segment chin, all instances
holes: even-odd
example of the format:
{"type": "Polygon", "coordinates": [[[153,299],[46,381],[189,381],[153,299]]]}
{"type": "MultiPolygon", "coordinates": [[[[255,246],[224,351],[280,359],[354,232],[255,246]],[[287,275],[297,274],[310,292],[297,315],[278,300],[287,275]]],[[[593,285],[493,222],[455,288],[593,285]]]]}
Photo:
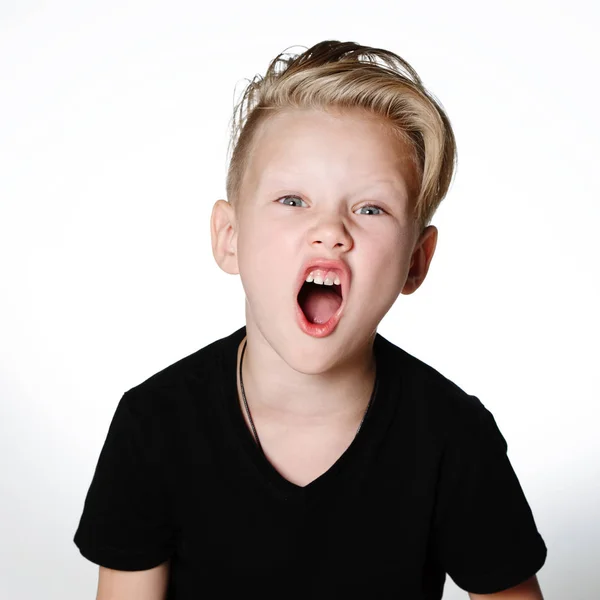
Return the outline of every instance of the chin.
{"type": "Polygon", "coordinates": [[[297,348],[292,352],[285,352],[280,354],[289,366],[297,372],[307,375],[319,375],[327,373],[336,367],[342,358],[341,353],[336,349],[332,350],[330,346],[328,349],[316,350],[308,347],[305,349],[301,348],[297,348]]]}

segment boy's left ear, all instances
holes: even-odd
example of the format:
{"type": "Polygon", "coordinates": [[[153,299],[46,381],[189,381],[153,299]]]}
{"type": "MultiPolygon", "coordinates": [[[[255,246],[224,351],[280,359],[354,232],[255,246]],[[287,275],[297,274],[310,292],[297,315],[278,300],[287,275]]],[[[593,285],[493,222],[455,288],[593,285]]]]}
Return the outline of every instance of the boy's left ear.
{"type": "Polygon", "coordinates": [[[437,245],[438,231],[435,226],[431,225],[423,230],[416,245],[411,258],[411,264],[407,278],[401,293],[408,295],[412,293],[418,289],[424,280],[426,276],[437,245]]]}
{"type": "Polygon", "coordinates": [[[213,255],[220,268],[227,273],[232,274],[239,274],[239,270],[237,258],[237,237],[235,211],[232,205],[227,201],[220,199],[214,205],[212,210],[210,227],[211,231],[211,240],[213,255]]]}

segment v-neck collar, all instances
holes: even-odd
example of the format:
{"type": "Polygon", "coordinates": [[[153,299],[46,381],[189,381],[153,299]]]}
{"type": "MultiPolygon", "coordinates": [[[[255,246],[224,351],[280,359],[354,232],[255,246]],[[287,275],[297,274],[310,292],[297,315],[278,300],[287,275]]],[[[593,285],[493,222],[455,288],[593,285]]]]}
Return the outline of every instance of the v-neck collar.
{"type": "Polygon", "coordinates": [[[228,423],[231,425],[234,437],[239,444],[247,467],[254,470],[275,494],[287,500],[305,501],[309,496],[314,499],[327,491],[350,465],[365,458],[373,450],[387,429],[396,405],[389,390],[391,380],[383,346],[390,343],[377,333],[374,345],[376,364],[376,375],[371,405],[358,432],[349,446],[330,468],[305,486],[298,485],[290,481],[277,471],[257,445],[252,434],[247,425],[239,401],[237,385],[237,356],[239,345],[246,335],[246,327],[244,326],[222,340],[221,349],[222,380],[224,396],[223,400],[228,423]]]}

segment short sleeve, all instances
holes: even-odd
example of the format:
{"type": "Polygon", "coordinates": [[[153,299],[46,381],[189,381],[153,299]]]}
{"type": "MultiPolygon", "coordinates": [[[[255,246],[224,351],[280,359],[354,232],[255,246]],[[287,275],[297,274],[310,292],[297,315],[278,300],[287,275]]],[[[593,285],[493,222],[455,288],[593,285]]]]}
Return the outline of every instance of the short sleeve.
{"type": "Polygon", "coordinates": [[[150,569],[167,560],[171,556],[173,545],[173,530],[170,520],[169,501],[159,455],[159,450],[156,420],[147,409],[143,411],[132,405],[131,391],[124,394],[116,409],[89,488],[74,541],[83,556],[92,562],[108,568],[129,571],[150,569]]]}
{"type": "Polygon", "coordinates": [[[444,569],[458,586],[468,592],[479,594],[495,593],[514,587],[536,574],[545,562],[547,551],[545,544],[537,529],[531,510],[507,455],[507,444],[492,415],[477,398],[470,396],[475,401],[464,420],[449,437],[444,453],[440,478],[435,534],[440,561],[444,569]]]}

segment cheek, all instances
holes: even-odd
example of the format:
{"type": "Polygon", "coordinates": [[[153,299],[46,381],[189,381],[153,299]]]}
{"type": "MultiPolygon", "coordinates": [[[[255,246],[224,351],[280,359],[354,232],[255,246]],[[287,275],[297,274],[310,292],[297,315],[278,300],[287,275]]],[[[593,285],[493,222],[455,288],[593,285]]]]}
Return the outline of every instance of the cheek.
{"type": "Polygon", "coordinates": [[[295,282],[295,278],[299,265],[298,253],[292,250],[292,235],[278,227],[274,227],[272,222],[255,219],[245,223],[240,233],[238,247],[238,260],[242,281],[247,294],[254,300],[268,304],[280,302],[282,296],[289,293],[288,287],[295,282]]]}
{"type": "Polygon", "coordinates": [[[284,262],[289,259],[289,255],[288,248],[291,248],[298,236],[298,230],[290,227],[283,223],[276,222],[271,219],[254,219],[244,224],[242,248],[246,255],[251,257],[252,262],[264,262],[275,263],[284,262]]]}
{"type": "Polygon", "coordinates": [[[361,271],[368,274],[369,286],[375,286],[382,290],[388,290],[391,296],[397,295],[404,285],[410,262],[410,249],[409,244],[400,242],[398,237],[383,237],[371,240],[369,244],[369,252],[365,254],[366,260],[361,262],[361,271]]]}

